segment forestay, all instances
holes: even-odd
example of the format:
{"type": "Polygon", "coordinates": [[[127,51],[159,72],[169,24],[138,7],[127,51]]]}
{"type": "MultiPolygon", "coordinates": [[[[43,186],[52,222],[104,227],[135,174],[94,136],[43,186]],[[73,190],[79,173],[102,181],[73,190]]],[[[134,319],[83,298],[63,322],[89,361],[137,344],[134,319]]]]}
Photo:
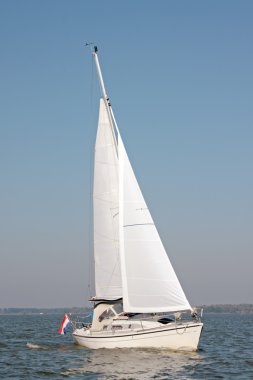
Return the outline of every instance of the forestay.
{"type": "Polygon", "coordinates": [[[123,295],[123,303],[124,311],[129,312],[170,312],[188,310],[192,309],[183,291],[161,241],[136,179],[120,136],[118,134],[119,174],[119,219],[120,241],[120,250],[122,277],[123,295]]]}

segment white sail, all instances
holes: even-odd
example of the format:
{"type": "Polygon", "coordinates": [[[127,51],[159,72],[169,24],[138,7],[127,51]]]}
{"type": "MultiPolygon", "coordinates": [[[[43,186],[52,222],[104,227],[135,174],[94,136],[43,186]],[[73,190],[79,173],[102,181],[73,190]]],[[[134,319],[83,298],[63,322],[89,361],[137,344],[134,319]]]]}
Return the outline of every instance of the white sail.
{"type": "Polygon", "coordinates": [[[113,134],[105,104],[102,98],[100,104],[98,128],[97,133],[95,149],[94,176],[93,198],[94,226],[94,246],[95,268],[95,280],[96,298],[111,299],[122,298],[121,274],[120,270],[119,253],[118,222],[118,161],[113,134]]]}
{"type": "Polygon", "coordinates": [[[191,307],[183,291],[161,241],[158,233],[144,199],[130,163],[122,141],[120,135],[118,135],[119,173],[119,218],[120,240],[120,250],[122,277],[123,295],[123,307],[125,312],[170,312],[186,310],[191,310],[191,307]]]}

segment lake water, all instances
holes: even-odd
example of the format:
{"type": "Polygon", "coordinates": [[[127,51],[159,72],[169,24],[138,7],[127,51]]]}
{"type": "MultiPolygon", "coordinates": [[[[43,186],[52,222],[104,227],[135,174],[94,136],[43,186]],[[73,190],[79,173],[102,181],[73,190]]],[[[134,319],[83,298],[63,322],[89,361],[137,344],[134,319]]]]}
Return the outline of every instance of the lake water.
{"type": "Polygon", "coordinates": [[[0,316],[0,379],[113,379],[213,379],[253,379],[253,315],[213,314],[204,314],[204,328],[199,351],[195,353],[178,353],[165,350],[141,349],[90,350],[72,344],[71,331],[65,336],[58,336],[57,330],[63,316],[55,315],[21,316],[0,316]]]}

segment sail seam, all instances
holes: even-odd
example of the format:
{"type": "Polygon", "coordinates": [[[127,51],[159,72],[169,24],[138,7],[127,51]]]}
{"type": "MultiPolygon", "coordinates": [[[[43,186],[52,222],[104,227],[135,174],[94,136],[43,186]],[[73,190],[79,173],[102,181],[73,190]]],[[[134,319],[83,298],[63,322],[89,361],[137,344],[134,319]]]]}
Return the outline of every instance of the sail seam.
{"type": "Polygon", "coordinates": [[[134,224],[125,225],[122,227],[131,227],[135,226],[150,225],[154,225],[154,223],[138,223],[134,224]]]}

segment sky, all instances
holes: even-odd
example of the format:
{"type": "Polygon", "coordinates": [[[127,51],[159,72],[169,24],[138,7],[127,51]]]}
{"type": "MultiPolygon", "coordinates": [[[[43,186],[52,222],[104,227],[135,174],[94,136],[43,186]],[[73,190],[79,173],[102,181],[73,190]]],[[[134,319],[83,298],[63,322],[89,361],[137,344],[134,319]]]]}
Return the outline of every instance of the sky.
{"type": "Polygon", "coordinates": [[[253,5],[252,1],[216,0],[127,1],[33,0],[0,0],[0,106],[0,307],[58,307],[87,306],[90,256],[92,252],[91,189],[93,151],[98,113],[99,87],[90,49],[84,46],[87,41],[98,44],[100,61],[107,89],[121,133],[138,180],[168,254],[191,305],[230,303],[253,303],[253,200],[253,105],[253,5]]]}

